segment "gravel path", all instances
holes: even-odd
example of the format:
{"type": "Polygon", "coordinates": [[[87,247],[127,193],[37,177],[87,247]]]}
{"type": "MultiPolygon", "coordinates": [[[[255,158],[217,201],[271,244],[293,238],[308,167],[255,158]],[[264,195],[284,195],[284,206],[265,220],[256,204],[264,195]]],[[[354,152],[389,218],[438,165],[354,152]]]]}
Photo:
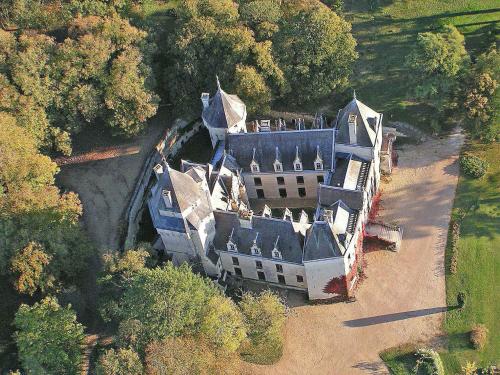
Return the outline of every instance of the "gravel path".
{"type": "Polygon", "coordinates": [[[357,303],[295,307],[286,325],[286,343],[282,359],[275,366],[244,365],[243,374],[384,374],[389,373],[377,354],[384,349],[408,342],[428,341],[430,345],[440,344],[441,327],[445,305],[444,251],[447,231],[458,175],[457,157],[464,137],[459,133],[440,139],[433,139],[419,145],[408,145],[400,152],[399,165],[389,183],[383,184],[381,220],[396,221],[404,227],[404,237],[401,251],[397,253],[382,251],[367,254],[366,279],[357,291],[357,303]]]}

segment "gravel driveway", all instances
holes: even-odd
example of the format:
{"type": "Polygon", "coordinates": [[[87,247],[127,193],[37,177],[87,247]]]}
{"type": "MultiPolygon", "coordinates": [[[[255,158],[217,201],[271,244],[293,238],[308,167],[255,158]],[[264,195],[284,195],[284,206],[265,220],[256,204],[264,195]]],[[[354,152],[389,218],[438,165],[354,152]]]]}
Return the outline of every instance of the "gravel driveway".
{"type": "Polygon", "coordinates": [[[243,373],[248,374],[384,374],[389,372],[378,356],[379,352],[387,348],[408,342],[419,341],[429,341],[431,345],[439,344],[445,300],[444,251],[449,221],[458,175],[457,157],[464,137],[460,133],[455,133],[443,139],[433,139],[419,145],[408,145],[400,152],[399,165],[389,183],[383,183],[381,220],[396,221],[404,227],[404,240],[399,254],[386,251],[373,252],[366,255],[367,265],[366,278],[357,292],[357,302],[326,305],[295,307],[286,325],[286,343],[282,359],[275,366],[244,365],[243,373]]]}

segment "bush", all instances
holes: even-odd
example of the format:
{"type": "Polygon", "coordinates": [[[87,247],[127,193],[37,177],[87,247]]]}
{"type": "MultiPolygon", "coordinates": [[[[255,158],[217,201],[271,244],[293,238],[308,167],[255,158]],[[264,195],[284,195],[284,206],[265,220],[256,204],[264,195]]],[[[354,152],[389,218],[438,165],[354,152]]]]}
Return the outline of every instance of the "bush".
{"type": "Polygon", "coordinates": [[[466,303],[467,297],[467,296],[465,292],[461,291],[462,292],[459,292],[457,296],[457,300],[459,308],[463,309],[466,303]]]}
{"type": "Polygon", "coordinates": [[[458,265],[458,242],[460,235],[460,223],[456,221],[452,221],[451,226],[452,230],[451,231],[451,252],[452,254],[450,264],[450,271],[452,274],[456,274],[458,265]]]}
{"type": "Polygon", "coordinates": [[[478,324],[472,329],[470,338],[471,342],[475,349],[483,349],[487,342],[488,328],[483,324],[478,324]]]}
{"type": "Polygon", "coordinates": [[[426,373],[434,375],[445,375],[444,367],[441,359],[438,353],[434,350],[425,348],[420,348],[416,354],[418,358],[417,363],[414,370],[414,373],[419,373],[419,370],[424,370],[426,373]]]}
{"type": "Polygon", "coordinates": [[[483,176],[486,172],[488,167],[488,163],[482,159],[476,156],[468,154],[465,154],[460,157],[460,166],[462,171],[468,176],[474,178],[479,178],[483,176]]]}

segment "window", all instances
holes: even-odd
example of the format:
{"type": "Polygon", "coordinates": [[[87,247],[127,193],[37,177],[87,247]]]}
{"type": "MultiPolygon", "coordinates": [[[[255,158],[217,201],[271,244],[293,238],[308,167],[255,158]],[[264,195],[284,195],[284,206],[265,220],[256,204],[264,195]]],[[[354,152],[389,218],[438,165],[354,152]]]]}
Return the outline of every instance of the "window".
{"type": "Polygon", "coordinates": [[[266,280],[264,272],[260,271],[257,272],[258,278],[260,280],[266,281],[264,280],[266,280]]]}
{"type": "Polygon", "coordinates": [[[281,163],[277,162],[276,164],[275,162],[275,171],[278,172],[282,172],[282,167],[281,163]]]}
{"type": "Polygon", "coordinates": [[[286,189],[279,189],[279,194],[281,198],[286,198],[287,196],[287,194],[286,189]]]}
{"type": "Polygon", "coordinates": [[[276,271],[282,273],[283,273],[283,269],[282,265],[278,264],[276,264],[276,271]]]}
{"type": "Polygon", "coordinates": [[[261,269],[263,268],[262,263],[261,261],[256,261],[255,264],[256,262],[256,267],[257,269],[261,269]]]}
{"type": "Polygon", "coordinates": [[[315,169],[318,170],[322,170],[323,168],[323,164],[320,162],[316,162],[315,165],[315,169]]]}
{"type": "Polygon", "coordinates": [[[305,188],[298,188],[298,193],[300,197],[304,197],[306,196],[306,192],[305,188]]]}
{"type": "Polygon", "coordinates": [[[317,178],[317,182],[319,183],[323,183],[324,181],[324,179],[323,175],[318,175],[317,178]]]}
{"type": "Polygon", "coordinates": [[[284,185],[285,183],[284,177],[277,177],[277,181],[278,185],[284,185]]]}
{"type": "Polygon", "coordinates": [[[299,283],[303,283],[303,276],[299,275],[296,275],[297,282],[299,283]]]}
{"type": "Polygon", "coordinates": [[[261,178],[256,177],[255,176],[254,181],[255,186],[262,186],[262,183],[261,178]]]}
{"type": "Polygon", "coordinates": [[[261,199],[265,198],[264,191],[263,189],[257,189],[256,188],[257,198],[261,199]]]}
{"type": "Polygon", "coordinates": [[[301,171],[302,169],[302,163],[298,162],[294,164],[295,171],[301,171]]]}
{"type": "Polygon", "coordinates": [[[297,176],[296,178],[297,184],[304,184],[304,177],[302,176],[297,176]]]}
{"type": "Polygon", "coordinates": [[[236,275],[240,277],[242,277],[242,272],[240,268],[236,267],[234,267],[235,276],[236,275]]]}
{"type": "Polygon", "coordinates": [[[285,279],[286,278],[282,275],[278,275],[278,282],[281,284],[286,284],[285,279]]]}
{"type": "Polygon", "coordinates": [[[232,257],[232,261],[233,265],[239,265],[239,259],[236,257],[232,257]]]}
{"type": "Polygon", "coordinates": [[[256,164],[252,164],[251,167],[252,172],[257,173],[259,172],[259,166],[256,164]]]}

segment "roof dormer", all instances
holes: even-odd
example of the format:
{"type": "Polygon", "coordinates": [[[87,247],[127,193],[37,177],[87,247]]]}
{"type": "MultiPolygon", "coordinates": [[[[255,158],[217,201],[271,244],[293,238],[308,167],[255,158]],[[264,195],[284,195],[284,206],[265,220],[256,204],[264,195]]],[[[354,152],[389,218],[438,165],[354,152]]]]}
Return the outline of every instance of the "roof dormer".
{"type": "Polygon", "coordinates": [[[275,172],[283,172],[283,167],[281,158],[281,154],[278,147],[276,147],[275,150],[275,160],[273,163],[275,172]]]}
{"type": "Polygon", "coordinates": [[[300,147],[296,146],[296,153],[294,161],[294,170],[297,171],[301,171],[303,170],[302,161],[300,155],[299,148],[300,147]]]}
{"type": "Polygon", "coordinates": [[[238,252],[238,250],[236,244],[233,239],[234,229],[234,227],[231,232],[230,236],[227,243],[227,250],[231,252],[238,252]]]}
{"type": "Polygon", "coordinates": [[[270,217],[268,218],[272,217],[272,213],[271,209],[268,205],[264,205],[263,211],[262,214],[263,217],[270,217]]]}
{"type": "Polygon", "coordinates": [[[290,209],[289,208],[285,208],[283,218],[283,220],[292,221],[293,221],[293,215],[290,209]]]}
{"type": "Polygon", "coordinates": [[[314,166],[315,170],[323,170],[323,160],[319,146],[319,144],[316,149],[316,157],[314,161],[314,166]]]}
{"type": "Polygon", "coordinates": [[[272,258],[277,259],[282,259],[282,255],[278,248],[279,236],[277,236],[277,238],[275,242],[274,247],[272,251],[272,258]]]}
{"type": "Polygon", "coordinates": [[[255,158],[256,152],[256,150],[257,149],[253,148],[252,160],[250,164],[250,168],[253,173],[258,173],[260,172],[260,168],[258,163],[255,158]]]}
{"type": "Polygon", "coordinates": [[[257,241],[258,241],[259,234],[258,231],[251,247],[251,254],[257,256],[261,256],[261,250],[259,246],[258,245],[257,241]]]}

